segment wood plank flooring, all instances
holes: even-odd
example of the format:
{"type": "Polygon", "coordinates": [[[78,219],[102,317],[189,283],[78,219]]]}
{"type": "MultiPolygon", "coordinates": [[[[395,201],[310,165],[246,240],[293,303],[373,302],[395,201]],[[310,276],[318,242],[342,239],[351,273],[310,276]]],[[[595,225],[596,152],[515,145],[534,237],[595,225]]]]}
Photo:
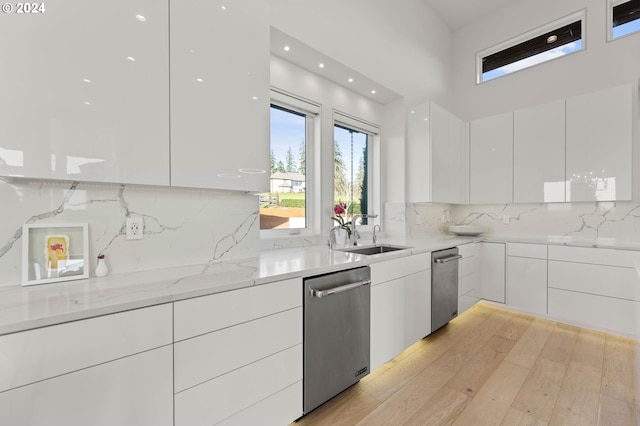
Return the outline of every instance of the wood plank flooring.
{"type": "Polygon", "coordinates": [[[488,304],[479,303],[435,333],[415,344],[349,389],[296,422],[295,426],[326,425],[568,425],[640,426],[640,343],[633,340],[558,323],[500,309],[488,304]]]}

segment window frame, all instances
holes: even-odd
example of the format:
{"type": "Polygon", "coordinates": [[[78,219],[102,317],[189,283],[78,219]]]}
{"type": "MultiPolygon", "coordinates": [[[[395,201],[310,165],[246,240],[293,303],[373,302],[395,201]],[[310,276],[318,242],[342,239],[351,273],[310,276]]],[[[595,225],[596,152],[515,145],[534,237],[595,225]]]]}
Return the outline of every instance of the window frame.
{"type": "Polygon", "coordinates": [[[320,124],[320,105],[306,99],[272,87],[270,97],[270,110],[272,105],[291,112],[304,115],[305,119],[305,214],[305,228],[267,229],[260,229],[260,239],[270,239],[295,236],[306,236],[317,234],[319,226],[316,210],[319,189],[317,183],[320,178],[316,175],[321,172],[315,165],[316,138],[320,124]]]}
{"type": "MultiPolygon", "coordinates": [[[[368,180],[367,184],[368,192],[368,214],[377,215],[375,218],[369,218],[366,225],[358,225],[358,229],[367,232],[371,232],[374,226],[381,223],[382,214],[380,210],[381,206],[380,201],[380,128],[378,125],[334,109],[333,111],[332,134],[332,141],[335,140],[335,127],[338,126],[362,133],[366,134],[368,147],[367,152],[368,157],[367,162],[369,169],[367,174],[368,180]]],[[[330,177],[331,181],[331,199],[333,204],[335,191],[333,172],[330,177]]],[[[332,155],[332,164],[334,159],[332,155]]]]}
{"type": "Polygon", "coordinates": [[[486,83],[490,81],[497,80],[508,75],[546,63],[586,50],[587,46],[585,34],[586,34],[586,8],[585,8],[548,23],[490,47],[476,53],[476,84],[478,85],[486,83]],[[539,63],[493,78],[489,80],[483,81],[483,59],[486,57],[507,49],[563,27],[576,21],[581,21],[581,49],[571,53],[539,63]]]}
{"type": "Polygon", "coordinates": [[[608,0],[606,5],[607,9],[607,42],[610,42],[625,38],[632,35],[640,34],[640,30],[636,31],[617,37],[613,38],[613,28],[614,30],[613,22],[614,16],[613,9],[617,6],[628,2],[631,0],[608,0]]]}

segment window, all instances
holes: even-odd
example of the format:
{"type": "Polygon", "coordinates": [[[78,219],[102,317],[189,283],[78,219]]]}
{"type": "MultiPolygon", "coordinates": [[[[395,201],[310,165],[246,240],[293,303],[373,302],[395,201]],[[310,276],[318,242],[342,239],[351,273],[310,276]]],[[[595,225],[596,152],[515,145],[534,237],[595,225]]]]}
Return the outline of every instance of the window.
{"type": "MultiPolygon", "coordinates": [[[[371,125],[341,114],[336,113],[334,125],[334,204],[343,203],[347,205],[347,218],[357,214],[372,214],[377,213],[373,203],[372,154],[372,141],[378,129],[371,125]]],[[[369,222],[367,218],[362,218],[357,225],[367,225],[369,222]]]]}
{"type": "Polygon", "coordinates": [[[493,47],[477,53],[477,83],[481,83],[548,61],[585,49],[582,36],[584,31],[585,11],[583,10],[531,31],[493,47]]]}
{"type": "Polygon", "coordinates": [[[296,234],[309,228],[310,221],[311,201],[309,197],[310,181],[310,148],[312,144],[314,120],[319,110],[317,106],[279,92],[272,91],[272,101],[270,111],[270,145],[271,159],[270,192],[260,194],[260,229],[277,231],[288,234],[292,233],[296,234]]]}
{"type": "Polygon", "coordinates": [[[631,34],[635,33],[640,31],[640,0],[610,0],[608,12],[609,12],[609,17],[608,21],[610,29],[608,33],[610,41],[631,34]]]}

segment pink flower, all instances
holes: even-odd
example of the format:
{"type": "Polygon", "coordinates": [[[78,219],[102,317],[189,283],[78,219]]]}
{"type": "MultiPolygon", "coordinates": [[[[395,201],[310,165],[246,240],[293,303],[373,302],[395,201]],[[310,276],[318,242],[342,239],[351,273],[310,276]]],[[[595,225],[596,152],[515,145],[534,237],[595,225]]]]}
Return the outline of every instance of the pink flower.
{"type": "Polygon", "coordinates": [[[334,206],[334,212],[336,215],[340,215],[345,213],[346,211],[347,206],[348,205],[339,203],[334,206]]]}

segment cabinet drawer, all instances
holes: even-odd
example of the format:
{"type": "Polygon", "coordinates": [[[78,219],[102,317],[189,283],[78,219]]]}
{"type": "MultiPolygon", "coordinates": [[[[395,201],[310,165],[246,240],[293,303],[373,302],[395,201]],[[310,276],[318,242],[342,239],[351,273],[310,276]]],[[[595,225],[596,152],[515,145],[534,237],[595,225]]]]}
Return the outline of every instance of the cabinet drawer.
{"type": "Polygon", "coordinates": [[[555,261],[549,261],[549,287],[567,290],[613,297],[630,300],[640,301],[640,279],[636,269],[630,268],[555,261]]]}
{"type": "Polygon", "coordinates": [[[478,286],[478,274],[471,274],[463,277],[459,278],[458,285],[458,295],[461,296],[472,292],[475,293],[475,291],[478,286]]]}
{"type": "Polygon", "coordinates": [[[167,346],[126,357],[0,393],[0,425],[43,426],[59,425],[64,426],[106,426],[125,425],[148,426],[173,426],[173,408],[172,347],[167,346]]]}
{"type": "Polygon", "coordinates": [[[270,315],[297,307],[302,306],[302,278],[297,278],[273,283],[267,284],[181,301],[174,303],[174,313],[175,319],[174,340],[178,341],[270,315]]]}
{"type": "Polygon", "coordinates": [[[513,256],[531,258],[543,259],[547,259],[547,245],[538,244],[507,243],[507,252],[508,256],[513,256]]]}
{"type": "Polygon", "coordinates": [[[473,257],[463,258],[459,260],[458,267],[458,278],[462,278],[477,272],[477,260],[475,256],[473,257]]]}
{"type": "Polygon", "coordinates": [[[458,246],[459,253],[462,257],[462,259],[463,259],[474,256],[477,254],[477,244],[473,243],[468,243],[470,244],[463,244],[458,246]]]}
{"type": "Polygon", "coordinates": [[[272,425],[286,425],[293,424],[294,421],[303,415],[302,409],[303,405],[303,391],[302,380],[298,382],[237,414],[219,423],[220,426],[272,425]]]}
{"type": "Polygon", "coordinates": [[[421,254],[370,264],[372,285],[375,285],[413,274],[424,270],[431,269],[431,253],[424,253],[421,254]]]}
{"type": "Polygon", "coordinates": [[[140,309],[11,334],[0,337],[0,352],[2,359],[0,363],[0,392],[9,389],[92,366],[171,343],[172,319],[171,303],[148,308],[140,309]]]}
{"type": "Polygon", "coordinates": [[[242,411],[246,408],[261,401],[302,380],[302,344],[281,352],[179,393],[175,397],[175,426],[207,426],[215,424],[242,411]]]}
{"type": "Polygon", "coordinates": [[[283,312],[204,335],[182,341],[175,344],[175,391],[179,392],[271,355],[275,353],[302,343],[302,308],[298,307],[288,311],[283,312]]]}
{"type": "Polygon", "coordinates": [[[576,247],[558,246],[550,245],[548,250],[549,260],[557,260],[569,262],[578,262],[592,264],[627,267],[634,267],[640,264],[640,251],[622,250],[598,248],[586,247],[576,247]]]}
{"type": "Polygon", "coordinates": [[[619,299],[550,288],[548,295],[548,311],[551,316],[575,322],[581,325],[588,325],[604,331],[611,331],[640,337],[640,302],[619,299]]]}

